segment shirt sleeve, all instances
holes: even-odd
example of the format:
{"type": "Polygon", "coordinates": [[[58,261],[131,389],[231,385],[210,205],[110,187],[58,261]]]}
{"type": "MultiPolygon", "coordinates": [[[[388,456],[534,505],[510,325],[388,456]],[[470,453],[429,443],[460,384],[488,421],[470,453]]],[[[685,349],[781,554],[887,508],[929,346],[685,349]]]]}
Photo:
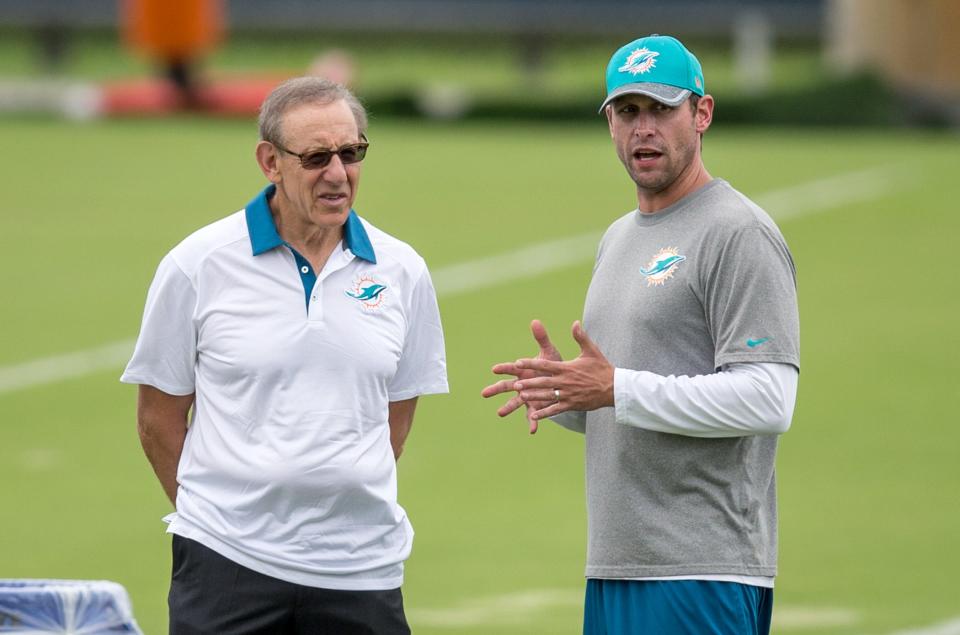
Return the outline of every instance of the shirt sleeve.
{"type": "Polygon", "coordinates": [[[407,331],[397,371],[390,383],[388,390],[390,401],[398,401],[426,394],[449,393],[447,380],[444,338],[436,295],[428,270],[425,266],[412,291],[407,319],[407,331]]]}
{"type": "Polygon", "coordinates": [[[187,395],[195,392],[195,371],[197,355],[197,333],[194,317],[197,301],[197,295],[192,282],[176,263],[169,253],[160,263],[148,293],[140,332],[132,358],[121,377],[123,383],[151,385],[171,395],[187,395]]]}
{"type": "Polygon", "coordinates": [[[715,341],[715,368],[739,362],[773,362],[791,364],[799,368],[799,321],[794,263],[785,241],[776,228],[758,224],[736,231],[718,252],[715,265],[706,276],[704,307],[708,324],[715,341]]]}
{"type": "Polygon", "coordinates": [[[790,425],[795,405],[799,372],[794,365],[779,363],[739,363],[730,365],[720,372],[708,375],[686,376],[662,376],[650,372],[616,368],[614,380],[615,418],[618,423],[654,431],[703,438],[716,438],[785,433],[790,425]]]}

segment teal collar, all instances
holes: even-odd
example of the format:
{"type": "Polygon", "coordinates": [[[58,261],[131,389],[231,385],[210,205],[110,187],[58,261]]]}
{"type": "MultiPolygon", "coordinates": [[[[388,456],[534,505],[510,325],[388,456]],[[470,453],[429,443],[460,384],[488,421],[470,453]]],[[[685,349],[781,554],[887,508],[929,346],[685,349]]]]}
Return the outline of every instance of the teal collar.
{"type": "MultiPolygon", "coordinates": [[[[245,211],[247,225],[254,257],[286,243],[278,233],[269,206],[269,201],[275,193],[277,186],[270,184],[247,204],[245,211]]],[[[357,257],[372,263],[376,264],[376,257],[367,233],[358,215],[352,209],[344,226],[344,238],[345,246],[357,257]]]]}

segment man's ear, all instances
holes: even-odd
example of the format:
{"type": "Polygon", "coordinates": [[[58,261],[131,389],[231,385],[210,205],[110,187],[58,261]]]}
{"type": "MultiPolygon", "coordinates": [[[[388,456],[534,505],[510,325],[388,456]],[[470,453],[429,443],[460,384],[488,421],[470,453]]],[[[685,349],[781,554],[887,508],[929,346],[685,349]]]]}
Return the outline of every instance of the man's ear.
{"type": "Polygon", "coordinates": [[[608,123],[609,130],[611,138],[615,137],[614,136],[613,123],[613,104],[609,104],[604,107],[604,112],[606,116],[608,123]]]}
{"type": "Polygon", "coordinates": [[[714,101],[711,95],[705,95],[698,100],[695,115],[695,126],[698,133],[703,134],[711,126],[714,106],[714,101]]]}
{"type": "Polygon", "coordinates": [[[279,168],[279,152],[273,144],[267,141],[260,141],[257,145],[255,151],[256,160],[258,165],[265,176],[271,182],[276,184],[282,181],[279,168]]]}

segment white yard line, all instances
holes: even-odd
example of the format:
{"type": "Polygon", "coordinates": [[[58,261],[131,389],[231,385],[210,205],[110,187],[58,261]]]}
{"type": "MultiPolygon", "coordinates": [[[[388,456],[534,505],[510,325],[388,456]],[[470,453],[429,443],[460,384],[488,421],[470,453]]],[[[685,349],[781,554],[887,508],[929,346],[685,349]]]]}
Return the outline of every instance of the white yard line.
{"type": "MultiPolygon", "coordinates": [[[[439,295],[450,296],[521,279],[530,278],[594,259],[601,232],[591,232],[577,236],[537,244],[500,254],[437,269],[431,274],[439,295]]],[[[765,193],[756,197],[755,202],[780,222],[827,211],[842,206],[877,199],[902,188],[913,178],[910,171],[894,166],[884,166],[829,177],[765,193]]]]}
{"type": "Polygon", "coordinates": [[[788,220],[834,209],[841,206],[875,200],[901,189],[916,179],[916,175],[912,169],[905,166],[889,165],[840,174],[761,194],[755,198],[755,202],[778,221],[788,220]]]}
{"type": "Polygon", "coordinates": [[[595,258],[601,232],[591,232],[574,237],[540,243],[488,257],[439,268],[431,273],[438,295],[447,297],[522,279],[535,277],[570,266],[590,261],[595,258]]]}
{"type": "Polygon", "coordinates": [[[889,635],[960,635],[960,616],[956,616],[947,621],[924,627],[898,631],[889,635]]]}
{"type": "Polygon", "coordinates": [[[0,393],[10,392],[63,380],[85,376],[96,372],[120,368],[129,360],[134,344],[134,340],[124,340],[95,348],[66,354],[42,358],[23,363],[0,368],[0,393]]]}
{"type": "MultiPolygon", "coordinates": [[[[581,235],[536,244],[492,256],[438,268],[431,273],[439,296],[449,297],[522,279],[526,279],[593,260],[601,232],[591,232],[581,235]]],[[[897,166],[883,166],[825,178],[759,195],[755,200],[777,220],[793,219],[829,210],[841,206],[879,198],[903,187],[912,175],[897,166]]],[[[99,347],[62,355],[52,356],[0,368],[0,394],[119,368],[128,360],[133,349],[133,340],[124,340],[99,347]]]]}
{"type": "Polygon", "coordinates": [[[834,627],[852,626],[862,621],[859,613],[853,610],[835,607],[828,607],[780,606],[774,601],[772,632],[803,630],[817,630],[834,627]]]}
{"type": "Polygon", "coordinates": [[[583,589],[533,589],[514,593],[466,599],[459,602],[454,606],[445,608],[423,608],[411,607],[406,609],[406,613],[413,626],[440,628],[446,629],[485,626],[521,625],[535,620],[546,611],[568,608],[572,611],[582,606],[584,594],[583,589]]]}

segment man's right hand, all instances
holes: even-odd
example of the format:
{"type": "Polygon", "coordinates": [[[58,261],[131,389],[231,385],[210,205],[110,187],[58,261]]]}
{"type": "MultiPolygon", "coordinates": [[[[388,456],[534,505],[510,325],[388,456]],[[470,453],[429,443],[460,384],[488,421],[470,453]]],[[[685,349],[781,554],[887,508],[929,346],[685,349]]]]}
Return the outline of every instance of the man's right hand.
{"type": "MultiPolygon", "coordinates": [[[[548,375],[528,369],[522,369],[517,367],[515,362],[495,364],[492,368],[492,372],[501,375],[513,375],[515,378],[501,380],[484,388],[481,394],[485,398],[504,393],[516,391],[515,385],[518,380],[548,375]]],[[[550,405],[550,401],[534,401],[525,403],[517,393],[508,402],[498,409],[497,414],[503,418],[518,409],[522,405],[526,405],[526,410],[530,434],[536,434],[538,427],[538,422],[530,417],[530,413],[544,408],[550,405]]],[[[539,347],[538,359],[558,362],[563,360],[560,353],[552,343],[545,328],[541,322],[535,319],[531,323],[531,331],[539,347]]]]}

